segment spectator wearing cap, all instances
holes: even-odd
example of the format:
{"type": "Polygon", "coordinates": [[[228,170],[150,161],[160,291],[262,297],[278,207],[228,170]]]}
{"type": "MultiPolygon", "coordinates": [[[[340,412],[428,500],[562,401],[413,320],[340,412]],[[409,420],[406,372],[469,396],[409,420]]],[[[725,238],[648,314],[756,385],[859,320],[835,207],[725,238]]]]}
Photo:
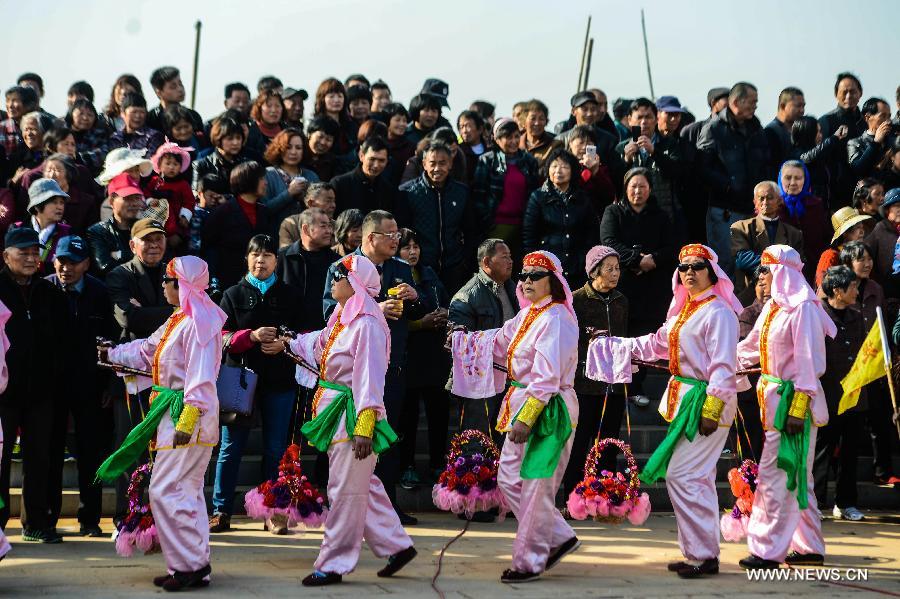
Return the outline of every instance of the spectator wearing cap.
{"type": "MultiPolygon", "coordinates": [[[[600,163],[608,168],[611,179],[615,182],[619,182],[627,169],[619,154],[615,150],[618,143],[618,135],[613,125],[611,125],[613,133],[599,125],[601,112],[596,96],[591,91],[584,91],[573,95],[570,101],[572,108],[570,120],[572,125],[567,127],[557,135],[556,139],[565,147],[569,147],[569,138],[573,135],[575,127],[584,125],[591,127],[594,132],[594,143],[600,163]]],[[[607,119],[612,120],[603,112],[607,119]]]]}
{"type": "Polygon", "coordinates": [[[898,238],[898,226],[900,226],[900,188],[891,189],[885,196],[884,201],[877,210],[883,219],[877,223],[871,232],[865,237],[865,243],[871,248],[874,265],[871,278],[877,281],[884,286],[889,297],[893,295],[889,284],[892,278],[895,249],[898,238]]]}
{"type": "MultiPolygon", "coordinates": [[[[30,226],[38,233],[41,246],[40,258],[41,262],[38,269],[38,276],[45,276],[53,272],[53,261],[59,240],[71,234],[71,227],[62,221],[66,202],[69,198],[68,194],[63,191],[54,179],[42,178],[34,181],[28,189],[29,201],[27,208],[30,217],[30,226]]],[[[21,227],[24,223],[20,222],[15,225],[21,227]]]]}
{"type": "MultiPolygon", "coordinates": [[[[147,126],[158,131],[164,131],[163,114],[169,106],[182,106],[186,96],[185,88],[181,79],[179,69],[173,66],[163,66],[153,71],[150,78],[151,87],[159,100],[160,104],[147,113],[146,122],[147,126]]],[[[202,133],[204,129],[201,116],[191,108],[183,107],[190,112],[190,119],[194,133],[202,133]]]]}
{"type": "Polygon", "coordinates": [[[363,141],[357,153],[359,162],[353,170],[333,178],[330,183],[334,186],[336,205],[335,213],[339,214],[345,210],[355,208],[366,214],[374,210],[392,210],[396,197],[396,189],[392,184],[385,172],[388,162],[388,147],[385,139],[375,136],[363,141]]]}
{"type": "Polygon", "coordinates": [[[631,138],[619,143],[616,149],[628,167],[643,167],[649,170],[656,204],[666,212],[676,227],[676,241],[679,245],[687,236],[687,223],[681,200],[678,196],[681,180],[688,172],[690,165],[685,156],[684,144],[677,132],[683,110],[677,98],[673,96],[661,96],[656,105],[647,98],[639,98],[633,101],[630,108],[631,138]],[[657,130],[659,122],[663,125],[663,129],[657,130]]]}
{"type": "Polygon", "coordinates": [[[696,146],[702,127],[705,125],[727,106],[729,92],[729,88],[723,87],[716,87],[709,90],[707,96],[707,102],[710,109],[710,115],[705,119],[697,121],[682,128],[680,135],[686,139],[691,147],[696,146]]]}
{"type": "Polygon", "coordinates": [[[829,246],[821,255],[816,268],[815,285],[817,289],[821,284],[826,271],[833,266],[841,264],[840,257],[841,249],[845,244],[855,241],[862,241],[866,234],[866,225],[873,220],[871,216],[861,214],[854,208],[846,206],[836,211],[831,217],[831,222],[834,233],[829,246]]]}
{"type": "Polygon", "coordinates": [[[372,99],[371,112],[374,114],[378,114],[384,111],[387,106],[393,102],[391,90],[387,83],[379,79],[371,84],[372,99]]]}
{"type": "Polygon", "coordinates": [[[283,94],[284,112],[283,119],[285,126],[296,128],[302,131],[304,126],[304,101],[309,98],[306,89],[299,88],[285,87],[283,94]]]}
{"type": "Polygon", "coordinates": [[[558,146],[553,135],[545,129],[549,121],[549,110],[545,104],[539,100],[533,99],[526,103],[524,109],[524,120],[525,124],[519,148],[525,150],[535,157],[540,168],[544,167],[546,160],[553,149],[558,146]]]}
{"type": "Polygon", "coordinates": [[[619,136],[619,141],[624,141],[631,137],[630,120],[630,106],[634,99],[618,98],[613,105],[613,109],[614,123],[619,136]]]}
{"type": "Polygon", "coordinates": [[[147,149],[147,155],[152,155],[164,141],[162,133],[158,130],[151,127],[146,123],[147,115],[147,103],[143,96],[137,93],[130,93],[125,95],[121,103],[121,113],[124,123],[124,129],[113,133],[110,137],[108,146],[110,150],[122,147],[140,150],[147,149]]]}
{"type": "MultiPolygon", "coordinates": [[[[103,282],[87,273],[90,266],[90,253],[86,242],[79,236],[67,236],[60,241],[53,261],[55,273],[45,278],[64,293],[73,325],[71,335],[61,340],[66,344],[69,357],[65,362],[67,391],[61,407],[64,414],[72,416],[78,469],[79,507],[77,516],[82,534],[95,537],[100,535],[102,487],[94,484],[94,476],[110,445],[112,434],[112,411],[104,396],[109,380],[109,371],[97,368],[95,352],[97,336],[113,340],[118,332],[108,291],[103,282]]],[[[56,456],[64,452],[67,431],[63,428],[53,435],[56,456]]],[[[61,470],[51,478],[55,482],[61,482],[63,460],[55,460],[52,465],[61,470]]],[[[67,418],[60,418],[59,423],[65,425],[67,418]]]]}
{"type": "Polygon", "coordinates": [[[521,229],[525,208],[530,194],[539,186],[541,178],[537,162],[529,153],[519,148],[521,133],[516,122],[505,117],[496,121],[493,128],[495,148],[479,157],[472,184],[472,199],[479,218],[482,236],[503,239],[512,251],[514,257],[521,257],[521,229]]]}
{"type": "Polygon", "coordinates": [[[570,103],[572,107],[572,111],[567,120],[557,123],[554,128],[555,133],[560,134],[565,132],[580,124],[590,124],[610,134],[614,139],[618,140],[618,132],[612,118],[608,113],[608,99],[605,92],[597,88],[582,91],[572,96],[570,103]],[[585,103],[588,99],[592,99],[593,105],[589,106],[585,103]]]}
{"type": "Polygon", "coordinates": [[[803,92],[798,87],[787,87],[779,93],[777,113],[775,117],[764,129],[769,143],[772,164],[780,164],[792,157],[793,148],[791,134],[794,122],[805,115],[805,100],[803,92]]]}
{"type": "Polygon", "coordinates": [[[93,274],[102,279],[115,267],[132,259],[133,252],[130,246],[132,228],[144,206],[144,197],[136,180],[127,172],[122,172],[114,177],[108,184],[109,203],[113,214],[106,220],[95,224],[87,229],[86,238],[91,250],[93,274]]]}
{"type": "Polygon", "coordinates": [[[730,252],[730,224],[751,217],[753,206],[753,190],[756,184],[770,177],[772,170],[768,142],[759,121],[755,115],[758,99],[757,87],[745,82],[739,82],[730,89],[727,106],[704,126],[697,143],[699,165],[698,174],[710,191],[710,203],[706,217],[707,238],[708,244],[718,255],[723,270],[731,275],[734,267],[730,252]]]}
{"type": "Polygon", "coordinates": [[[361,125],[370,118],[372,105],[372,93],[367,86],[357,84],[349,87],[347,90],[348,106],[350,117],[355,121],[357,125],[361,125]]]}
{"type": "MultiPolygon", "coordinates": [[[[166,248],[166,233],[163,223],[146,218],[136,221],[130,231],[131,237],[129,244],[133,256],[129,261],[112,269],[107,276],[106,282],[113,307],[113,315],[121,331],[119,339],[123,342],[150,336],[172,315],[173,307],[166,301],[162,287],[164,271],[163,259],[166,248]]],[[[124,400],[113,401],[113,436],[114,446],[118,447],[149,407],[149,390],[138,392],[134,389],[126,388],[120,377],[111,377],[109,392],[116,399],[128,393],[124,400]]],[[[128,477],[121,477],[116,485],[116,503],[114,521],[118,521],[127,513],[128,507],[127,491],[128,477]]]]}
{"type": "Polygon", "coordinates": [[[5,503],[0,512],[0,528],[6,528],[10,515],[9,477],[13,445],[12,441],[19,434],[22,449],[24,481],[22,492],[22,537],[25,541],[59,543],[62,539],[55,529],[55,518],[52,512],[61,501],[59,494],[51,494],[60,487],[60,482],[51,480],[61,469],[54,466],[54,461],[63,459],[62,453],[55,453],[54,433],[62,427],[59,423],[65,415],[61,408],[65,395],[61,386],[65,379],[65,363],[74,357],[67,354],[65,344],[59,341],[70,338],[71,321],[64,296],[53,284],[38,276],[41,246],[37,232],[30,227],[11,227],[5,236],[4,267],[0,273],[0,299],[12,314],[5,327],[10,345],[6,355],[6,366],[11,374],[7,388],[0,396],[0,416],[4,438],[9,440],[3,447],[0,469],[4,473],[0,480],[0,498],[5,503]]]}

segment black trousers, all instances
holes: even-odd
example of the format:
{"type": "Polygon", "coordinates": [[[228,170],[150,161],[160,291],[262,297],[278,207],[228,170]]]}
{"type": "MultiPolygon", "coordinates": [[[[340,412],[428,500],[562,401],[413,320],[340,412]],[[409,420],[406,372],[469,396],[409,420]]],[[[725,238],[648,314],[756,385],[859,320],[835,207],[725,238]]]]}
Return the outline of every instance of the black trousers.
{"type": "Polygon", "coordinates": [[[502,400],[505,392],[485,399],[471,399],[452,395],[458,407],[458,415],[457,422],[458,428],[457,433],[472,429],[480,431],[492,438],[498,448],[502,447],[503,435],[495,430],[497,420],[502,400]]]}
{"type": "Polygon", "coordinates": [[[442,384],[428,387],[420,387],[406,391],[402,416],[400,449],[401,455],[401,472],[410,467],[415,467],[415,457],[418,425],[420,412],[420,403],[424,405],[428,430],[429,466],[432,470],[443,469],[448,435],[449,413],[449,397],[442,384]]]}
{"type": "Polygon", "coordinates": [[[818,429],[813,467],[815,493],[819,509],[828,507],[827,487],[830,470],[835,469],[836,479],[835,504],[838,508],[856,507],[857,503],[857,462],[859,443],[862,436],[862,417],[860,412],[850,411],[841,415],[831,414],[827,425],[818,429]]]}
{"type": "Polygon", "coordinates": [[[873,451],[874,473],[875,477],[888,478],[893,474],[892,461],[892,448],[897,438],[897,433],[892,420],[893,410],[886,381],[882,379],[865,386],[868,400],[868,413],[867,413],[873,451]]]}
{"type": "Polygon", "coordinates": [[[751,458],[758,462],[761,456],[765,437],[765,432],[761,420],[761,414],[756,393],[756,382],[759,378],[754,376],[750,378],[752,389],[738,393],[738,408],[741,414],[736,414],[734,423],[729,432],[727,446],[736,450],[739,439],[744,458],[751,458]],[[750,447],[746,447],[749,441],[750,447]]]}
{"type": "Polygon", "coordinates": [[[55,445],[52,441],[59,407],[51,400],[35,397],[8,397],[0,405],[0,419],[2,423],[4,441],[2,455],[0,459],[0,494],[5,504],[0,513],[0,528],[6,528],[10,515],[10,501],[9,496],[11,457],[18,429],[21,429],[21,452],[23,473],[22,494],[22,529],[43,530],[51,528],[51,503],[48,496],[52,489],[61,487],[59,483],[51,485],[51,478],[61,469],[53,467],[54,460],[62,461],[62,454],[54,455],[55,445]]]}
{"type": "MultiPolygon", "coordinates": [[[[394,431],[399,433],[402,429],[405,388],[405,379],[401,368],[395,367],[389,367],[386,374],[384,392],[384,402],[387,420],[394,431]]],[[[380,455],[375,470],[375,474],[382,482],[392,504],[397,510],[396,487],[400,477],[403,455],[401,449],[402,444],[402,440],[380,455]]]]}
{"type": "MultiPolygon", "coordinates": [[[[563,477],[564,496],[566,499],[576,485],[582,480],[586,458],[599,432],[601,438],[620,438],[621,427],[625,409],[625,395],[617,392],[605,395],[578,394],[579,410],[578,422],[575,432],[569,461],[563,477]],[[604,397],[606,397],[606,408],[601,421],[601,412],[603,412],[604,397]]],[[[609,447],[603,451],[598,462],[598,470],[615,471],[619,450],[615,447],[609,447]]]]}
{"type": "MultiPolygon", "coordinates": [[[[137,394],[125,394],[124,386],[120,386],[118,393],[113,398],[113,445],[116,450],[131,430],[140,423],[149,408],[149,389],[137,394]]],[[[116,504],[114,521],[119,522],[128,512],[128,504],[127,491],[133,469],[147,462],[149,456],[146,451],[141,456],[135,467],[128,470],[116,481],[116,504]]]]}

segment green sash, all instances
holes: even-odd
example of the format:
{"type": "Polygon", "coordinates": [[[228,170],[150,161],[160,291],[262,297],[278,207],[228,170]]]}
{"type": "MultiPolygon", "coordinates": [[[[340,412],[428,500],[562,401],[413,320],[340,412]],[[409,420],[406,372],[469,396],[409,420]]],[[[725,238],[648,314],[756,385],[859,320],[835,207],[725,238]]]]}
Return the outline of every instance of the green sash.
{"type": "Polygon", "coordinates": [[[767,381],[778,385],[778,392],[781,398],[779,402],[773,422],[774,428],[780,432],[781,436],[777,460],[778,467],[786,472],[787,478],[786,486],[789,491],[796,491],[798,505],[801,510],[808,508],[807,464],[811,421],[810,410],[807,410],[803,425],[803,429],[800,433],[792,434],[785,431],[788,415],[795,391],[793,382],[789,380],[782,380],[767,374],[762,374],[762,378],[767,381]]]}
{"type": "MultiPolygon", "coordinates": [[[[316,417],[304,424],[300,429],[310,444],[322,452],[326,452],[334,439],[341,417],[346,414],[346,427],[348,436],[352,437],[356,426],[357,416],[352,390],[348,387],[321,379],[317,382],[320,387],[340,392],[326,408],[318,413],[316,417]]],[[[397,441],[398,437],[385,418],[376,421],[372,439],[373,451],[377,454],[381,454],[397,441]]]]}
{"type": "Polygon", "coordinates": [[[146,451],[164,415],[168,412],[174,423],[178,423],[183,407],[184,391],[171,389],[153,385],[152,390],[157,393],[144,419],[130,431],[120,447],[101,464],[95,476],[95,480],[112,483],[129,468],[136,463],[142,453],[146,451]]]}
{"type": "MultiPolygon", "coordinates": [[[[564,446],[572,432],[572,426],[570,416],[562,395],[558,393],[551,397],[534,424],[528,439],[520,470],[520,478],[525,479],[539,479],[552,477],[556,469],[564,446]]],[[[525,388],[527,386],[511,379],[511,385],[518,388],[525,388]]]]}
{"type": "Polygon", "coordinates": [[[691,386],[691,390],[687,392],[682,399],[676,416],[669,425],[667,433],[664,439],[652,454],[639,477],[642,483],[651,484],[665,477],[669,463],[679,440],[683,437],[692,442],[698,433],[703,405],[706,399],[708,382],[681,376],[674,376],[675,380],[691,386]]]}

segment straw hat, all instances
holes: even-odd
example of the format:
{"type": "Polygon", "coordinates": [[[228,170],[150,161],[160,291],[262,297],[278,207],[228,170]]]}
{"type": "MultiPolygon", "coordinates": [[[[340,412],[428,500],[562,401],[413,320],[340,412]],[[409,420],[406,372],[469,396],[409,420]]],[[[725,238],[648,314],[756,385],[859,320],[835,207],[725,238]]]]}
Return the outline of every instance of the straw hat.
{"type": "Polygon", "coordinates": [[[842,207],[831,216],[831,220],[832,226],[835,232],[831,242],[833,244],[845,233],[858,224],[872,218],[870,215],[862,215],[855,209],[851,207],[842,207]]]}

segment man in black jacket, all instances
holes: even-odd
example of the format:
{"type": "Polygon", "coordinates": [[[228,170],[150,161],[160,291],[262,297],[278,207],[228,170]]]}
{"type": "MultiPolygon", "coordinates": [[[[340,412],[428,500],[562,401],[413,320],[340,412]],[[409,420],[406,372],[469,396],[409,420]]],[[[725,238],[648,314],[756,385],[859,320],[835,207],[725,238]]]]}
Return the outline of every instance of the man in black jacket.
{"type": "MultiPolygon", "coordinates": [[[[101,514],[102,486],[94,483],[95,473],[108,452],[112,433],[112,415],[108,405],[104,405],[103,396],[109,382],[110,372],[96,367],[96,337],[113,338],[117,330],[107,289],[103,282],[87,273],[90,261],[86,243],[78,235],[62,238],[57,247],[54,262],[56,273],[45,278],[64,293],[73,323],[72,333],[66,340],[69,358],[66,362],[66,380],[69,391],[65,395],[65,403],[60,407],[63,414],[58,423],[63,426],[53,437],[58,454],[64,453],[67,417],[70,412],[74,422],[75,452],[77,457],[79,496],[80,500],[77,516],[82,534],[96,538],[102,534],[99,525],[101,514]]],[[[60,471],[51,478],[54,483],[60,483],[63,463],[60,459],[51,465],[60,471]]],[[[60,504],[50,505],[54,519],[59,516],[60,504]]],[[[51,496],[61,498],[61,489],[51,496]]]]}
{"type": "Polygon", "coordinates": [[[6,234],[3,258],[6,266],[0,273],[0,300],[12,313],[5,329],[10,342],[5,362],[9,372],[9,386],[0,396],[0,414],[5,442],[0,463],[0,495],[5,505],[0,511],[0,528],[5,528],[10,516],[10,472],[12,452],[17,433],[21,431],[24,483],[22,493],[24,508],[22,520],[22,540],[46,543],[59,543],[63,539],[56,531],[51,513],[53,506],[62,500],[50,495],[59,492],[60,484],[50,479],[61,472],[61,468],[54,467],[54,461],[62,461],[62,453],[55,453],[53,434],[60,429],[57,423],[65,414],[61,408],[66,360],[72,359],[61,340],[68,339],[71,334],[71,321],[64,296],[53,284],[36,276],[40,259],[40,247],[38,233],[30,227],[11,227],[6,234]]]}
{"type": "Polygon", "coordinates": [[[128,175],[124,173],[114,178],[108,186],[109,200],[112,210],[112,217],[105,221],[94,224],[86,232],[86,239],[90,248],[94,275],[102,279],[114,268],[132,259],[133,253],[129,243],[131,238],[130,232],[142,208],[144,196],[142,192],[128,175]]]}
{"type": "Polygon", "coordinates": [[[470,200],[468,187],[450,177],[452,158],[451,149],[443,143],[435,141],[428,144],[422,155],[424,171],[422,175],[401,185],[397,199],[397,220],[400,225],[416,232],[421,245],[420,265],[431,267],[440,277],[449,294],[454,294],[463,284],[467,275],[473,249],[478,236],[477,215],[470,200]]]}
{"type": "Polygon", "coordinates": [[[719,255],[720,264],[730,275],[733,271],[733,262],[730,252],[730,227],[732,223],[751,217],[753,209],[753,189],[758,182],[771,178],[772,168],[767,138],[759,121],[755,116],[758,100],[757,88],[750,83],[739,82],[730,89],[727,106],[702,129],[697,145],[700,177],[711,191],[706,221],[708,245],[719,255]]]}
{"type": "Polygon", "coordinates": [[[850,170],[855,178],[860,179],[872,176],[878,164],[893,145],[893,140],[890,107],[887,102],[880,98],[870,98],[863,105],[861,110],[867,129],[864,133],[848,142],[847,151],[850,170]]]}
{"type": "Polygon", "coordinates": [[[590,91],[583,91],[573,95],[570,101],[572,108],[572,125],[558,134],[556,138],[564,147],[568,147],[570,137],[575,127],[579,125],[587,125],[592,127],[595,133],[597,154],[601,164],[607,166],[610,175],[616,188],[620,190],[620,183],[627,167],[615,149],[619,142],[618,135],[610,132],[615,131],[615,127],[605,110],[601,111],[596,95],[590,91]],[[603,125],[607,120],[609,125],[603,125]]]}
{"type": "MultiPolygon", "coordinates": [[[[859,107],[863,89],[860,81],[853,73],[843,72],[837,75],[834,86],[834,92],[837,103],[836,108],[820,117],[819,122],[823,139],[833,136],[841,126],[846,126],[848,133],[842,138],[844,145],[850,140],[861,136],[867,128],[859,107]]],[[[828,161],[828,168],[830,173],[829,196],[844,205],[848,204],[857,181],[847,163],[846,155],[842,152],[833,152],[828,161]]]]}
{"type": "MultiPolygon", "coordinates": [[[[363,221],[362,230],[363,236],[362,245],[354,252],[365,256],[374,263],[381,275],[382,285],[380,293],[376,298],[388,323],[391,339],[391,350],[384,390],[384,404],[388,422],[395,431],[401,430],[402,405],[405,393],[405,380],[404,371],[409,321],[418,320],[436,308],[427,298],[420,298],[415,288],[411,267],[405,262],[395,257],[401,235],[393,215],[384,211],[376,210],[369,213],[363,221]],[[396,295],[388,298],[388,289],[396,289],[396,295]]],[[[404,525],[417,523],[416,519],[400,511],[396,501],[396,484],[400,477],[401,456],[396,447],[380,455],[376,473],[384,484],[385,489],[404,525]]],[[[329,284],[323,293],[324,319],[328,319],[338,303],[331,296],[329,284]]],[[[331,282],[337,262],[329,268],[326,280],[331,282]]]]}
{"type": "Polygon", "coordinates": [[[778,101],[778,107],[776,117],[766,125],[764,130],[769,142],[772,165],[779,168],[782,163],[792,157],[792,148],[791,131],[794,122],[805,114],[805,99],[802,91],[795,87],[787,87],[781,91],[778,101]]]}
{"type": "Polygon", "coordinates": [[[322,298],[328,286],[326,277],[332,264],[341,258],[330,246],[334,225],[325,211],[320,208],[307,208],[299,216],[300,239],[279,251],[276,269],[277,278],[297,289],[302,296],[303,307],[300,326],[302,331],[318,330],[325,326],[322,309],[322,298]]]}
{"type": "MultiPolygon", "coordinates": [[[[131,261],[112,270],[106,280],[115,318],[121,330],[120,340],[124,342],[148,337],[166,321],[173,311],[173,307],[166,302],[162,288],[164,269],[162,262],[166,243],[164,226],[149,219],[140,219],[132,229],[132,239],[130,243],[134,256],[131,261]]],[[[149,395],[148,391],[127,393],[120,377],[114,377],[109,391],[113,398],[114,444],[117,448],[133,427],[138,424],[149,406],[149,395]]],[[[123,517],[127,511],[127,491],[128,479],[123,476],[117,481],[116,496],[116,519],[123,517]]]]}
{"type": "Polygon", "coordinates": [[[392,211],[394,202],[395,189],[387,177],[383,176],[388,160],[388,145],[381,137],[370,137],[363,142],[358,152],[360,164],[350,172],[334,177],[331,181],[335,191],[336,207],[335,214],[338,215],[343,211],[350,208],[360,209],[365,215],[374,210],[392,211]]]}

